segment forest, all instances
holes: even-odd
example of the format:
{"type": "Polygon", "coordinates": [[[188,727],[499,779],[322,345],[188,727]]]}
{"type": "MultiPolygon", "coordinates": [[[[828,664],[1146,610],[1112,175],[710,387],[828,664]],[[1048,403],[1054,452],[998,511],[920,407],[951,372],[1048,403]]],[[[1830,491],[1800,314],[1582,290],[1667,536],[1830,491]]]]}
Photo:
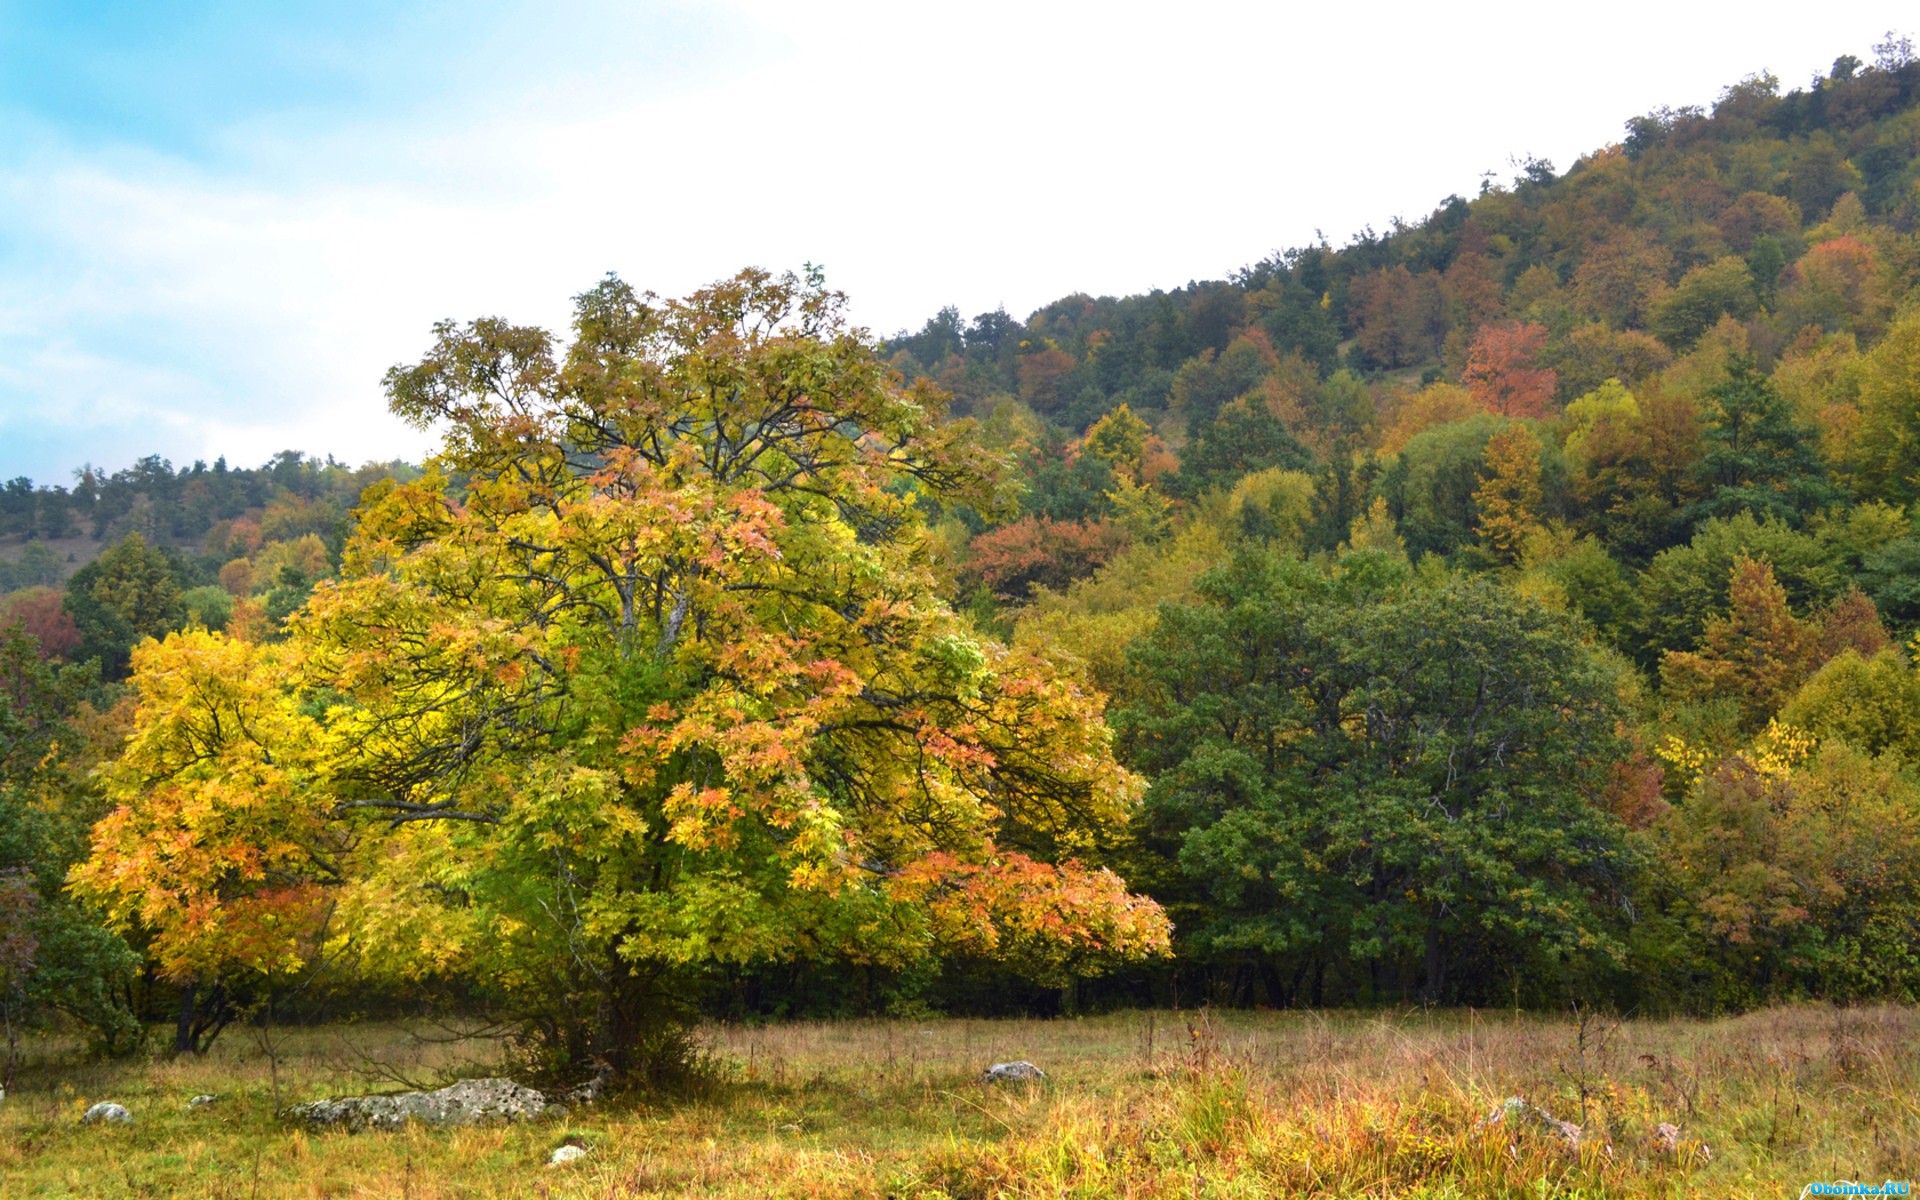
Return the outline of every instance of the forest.
{"type": "Polygon", "coordinates": [[[887,337],[854,326],[823,272],[747,270],[685,298],[659,298],[610,275],[581,294],[565,337],[491,317],[438,326],[423,357],[386,375],[391,409],[442,439],[429,461],[348,467],[288,451],[257,470],[162,461],[0,490],[0,996],[9,1073],[30,1030],[78,1030],[97,1054],[203,1053],[232,1025],[430,1012],[497,1019],[534,1076],[577,1079],[597,1067],[645,1093],[699,1070],[698,1023],[808,1017],[1047,1016],[1147,1008],[1312,1009],[1415,1005],[1706,1018],[1796,1001],[1913,1003],[1920,985],[1920,56],[1893,36],[1798,89],[1755,74],[1705,108],[1657,109],[1563,171],[1539,159],[1382,232],[1282,251],[1221,278],[1131,297],[1069,295],[1024,317],[950,309],[887,337]]]}

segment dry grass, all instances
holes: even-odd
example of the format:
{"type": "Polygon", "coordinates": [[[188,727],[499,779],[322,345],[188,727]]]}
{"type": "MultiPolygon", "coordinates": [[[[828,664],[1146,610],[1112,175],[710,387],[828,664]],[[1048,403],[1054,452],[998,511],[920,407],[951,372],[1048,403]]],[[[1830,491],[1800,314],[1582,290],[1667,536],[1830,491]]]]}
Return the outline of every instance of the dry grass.
{"type": "MultiPolygon", "coordinates": [[[[46,1043],[0,1112],[0,1196],[409,1197],[965,1197],[1558,1196],[1795,1196],[1813,1179],[1904,1179],[1920,1159],[1920,1011],[1891,1007],[1844,1011],[1804,1006],[1722,1021],[1601,1021],[1452,1012],[1381,1014],[1134,1013],[1066,1021],[875,1021],[713,1028],[707,1037],[722,1077],[703,1098],[656,1106],[615,1105],[529,1126],[378,1135],[301,1134],[274,1120],[273,1064],[249,1031],[232,1031],[206,1059],[61,1066],[64,1047],[46,1043]],[[1577,1149],[1550,1132],[1483,1123],[1489,1110],[1516,1093],[1589,1131],[1577,1149]],[[1040,1087],[987,1090],[976,1081],[987,1062],[1029,1057],[1051,1075],[1040,1087]],[[125,1102],[137,1116],[133,1127],[80,1128],[77,1116],[97,1098],[125,1102]],[[592,1147],[583,1164],[548,1170],[546,1154],[570,1133],[592,1147]],[[213,1108],[188,1112],[185,1098],[203,1090],[223,1096],[213,1108]],[[1677,1151],[1653,1137],[1660,1121],[1681,1127],[1677,1151]]],[[[391,1025],[291,1032],[277,1054],[283,1101],[479,1072],[492,1051],[486,1043],[422,1044],[391,1025]]]]}

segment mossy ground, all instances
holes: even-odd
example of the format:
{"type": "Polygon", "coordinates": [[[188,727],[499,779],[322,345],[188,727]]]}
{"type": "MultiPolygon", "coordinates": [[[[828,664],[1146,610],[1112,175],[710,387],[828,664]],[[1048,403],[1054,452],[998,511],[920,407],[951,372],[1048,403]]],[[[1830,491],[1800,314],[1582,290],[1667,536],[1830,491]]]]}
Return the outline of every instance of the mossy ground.
{"type": "Polygon", "coordinates": [[[355,1135],[298,1132],[275,1119],[276,1056],[280,1102],[482,1073],[493,1065],[488,1042],[422,1042],[397,1025],[350,1025],[279,1032],[272,1057],[257,1030],[232,1029],[205,1058],[81,1062],[59,1041],[40,1041],[0,1111],[0,1197],[767,1197],[1528,1197],[1793,1197],[1815,1179],[1910,1179],[1920,1168],[1920,1011],[1894,1007],[1847,1010],[1797,1006],[1721,1021],[1580,1022],[1573,1018],[1460,1012],[1123,1014],[1059,1021],[872,1021],[713,1028],[705,1035],[717,1076],[701,1095],[656,1103],[617,1102],[526,1126],[355,1135]],[[1577,1151],[1545,1132],[1484,1126],[1486,1113],[1517,1093],[1593,1134],[1577,1151]],[[976,1081],[987,1063],[1028,1057],[1050,1072],[1042,1086],[987,1090],[976,1081]],[[131,1127],[81,1127],[80,1113],[101,1098],[124,1102],[136,1115],[131,1127]],[[546,1156],[569,1134],[591,1147],[583,1163],[548,1169],[546,1156]],[[1678,1153],[1659,1147],[1652,1131],[1665,1120],[1683,1131],[1678,1153]],[[221,1098],[209,1108],[188,1110],[187,1098],[206,1091],[221,1098]]]}

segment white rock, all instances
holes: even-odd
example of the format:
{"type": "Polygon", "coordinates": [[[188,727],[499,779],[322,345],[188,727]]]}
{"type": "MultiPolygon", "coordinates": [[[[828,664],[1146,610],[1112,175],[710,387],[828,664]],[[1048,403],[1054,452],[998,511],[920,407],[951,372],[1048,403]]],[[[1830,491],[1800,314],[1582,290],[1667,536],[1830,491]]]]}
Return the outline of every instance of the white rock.
{"type": "Polygon", "coordinates": [[[102,1101],[89,1108],[82,1118],[82,1124],[109,1123],[132,1123],[132,1117],[129,1111],[120,1104],[102,1101]]]}
{"type": "Polygon", "coordinates": [[[543,1095],[504,1078],[464,1080],[435,1091],[337,1098],[294,1105],[283,1114],[289,1119],[317,1127],[339,1125],[356,1132],[366,1129],[397,1130],[411,1121],[437,1126],[523,1121],[543,1115],[548,1107],[543,1095]]]}
{"type": "Polygon", "coordinates": [[[218,1097],[211,1094],[202,1094],[191,1097],[187,1102],[188,1108],[201,1108],[215,1103],[218,1097]]]}
{"type": "Polygon", "coordinates": [[[570,1091],[564,1098],[583,1105],[593,1104],[607,1087],[612,1079],[613,1070],[610,1064],[603,1059],[595,1059],[595,1071],[588,1080],[570,1091]]]}
{"type": "Polygon", "coordinates": [[[1045,1073],[1029,1061],[1017,1061],[993,1064],[983,1073],[982,1081],[990,1083],[1005,1082],[1032,1082],[1046,1079],[1045,1073]]]}
{"type": "Polygon", "coordinates": [[[548,1166],[559,1166],[574,1162],[586,1157],[587,1151],[582,1146],[571,1144],[566,1144],[555,1149],[551,1154],[548,1166]]]}

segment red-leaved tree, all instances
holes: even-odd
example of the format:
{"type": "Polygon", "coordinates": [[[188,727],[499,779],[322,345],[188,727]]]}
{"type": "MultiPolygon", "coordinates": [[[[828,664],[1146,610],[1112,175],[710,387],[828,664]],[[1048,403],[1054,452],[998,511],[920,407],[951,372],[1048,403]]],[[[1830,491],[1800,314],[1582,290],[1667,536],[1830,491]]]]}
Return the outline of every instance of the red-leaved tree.
{"type": "Polygon", "coordinates": [[[1477,333],[1467,355],[1463,382],[1477,399],[1491,411],[1512,417],[1527,418],[1545,416],[1552,404],[1558,382],[1555,370],[1534,365],[1547,340],[1548,330],[1538,323],[1507,322],[1485,326],[1477,333]]]}
{"type": "Polygon", "coordinates": [[[974,538],[962,576],[962,585],[982,584],[1004,601],[1026,600],[1037,586],[1058,590],[1093,572],[1130,543],[1126,530],[1112,521],[1056,521],[1049,518],[1029,516],[974,538]]]}

